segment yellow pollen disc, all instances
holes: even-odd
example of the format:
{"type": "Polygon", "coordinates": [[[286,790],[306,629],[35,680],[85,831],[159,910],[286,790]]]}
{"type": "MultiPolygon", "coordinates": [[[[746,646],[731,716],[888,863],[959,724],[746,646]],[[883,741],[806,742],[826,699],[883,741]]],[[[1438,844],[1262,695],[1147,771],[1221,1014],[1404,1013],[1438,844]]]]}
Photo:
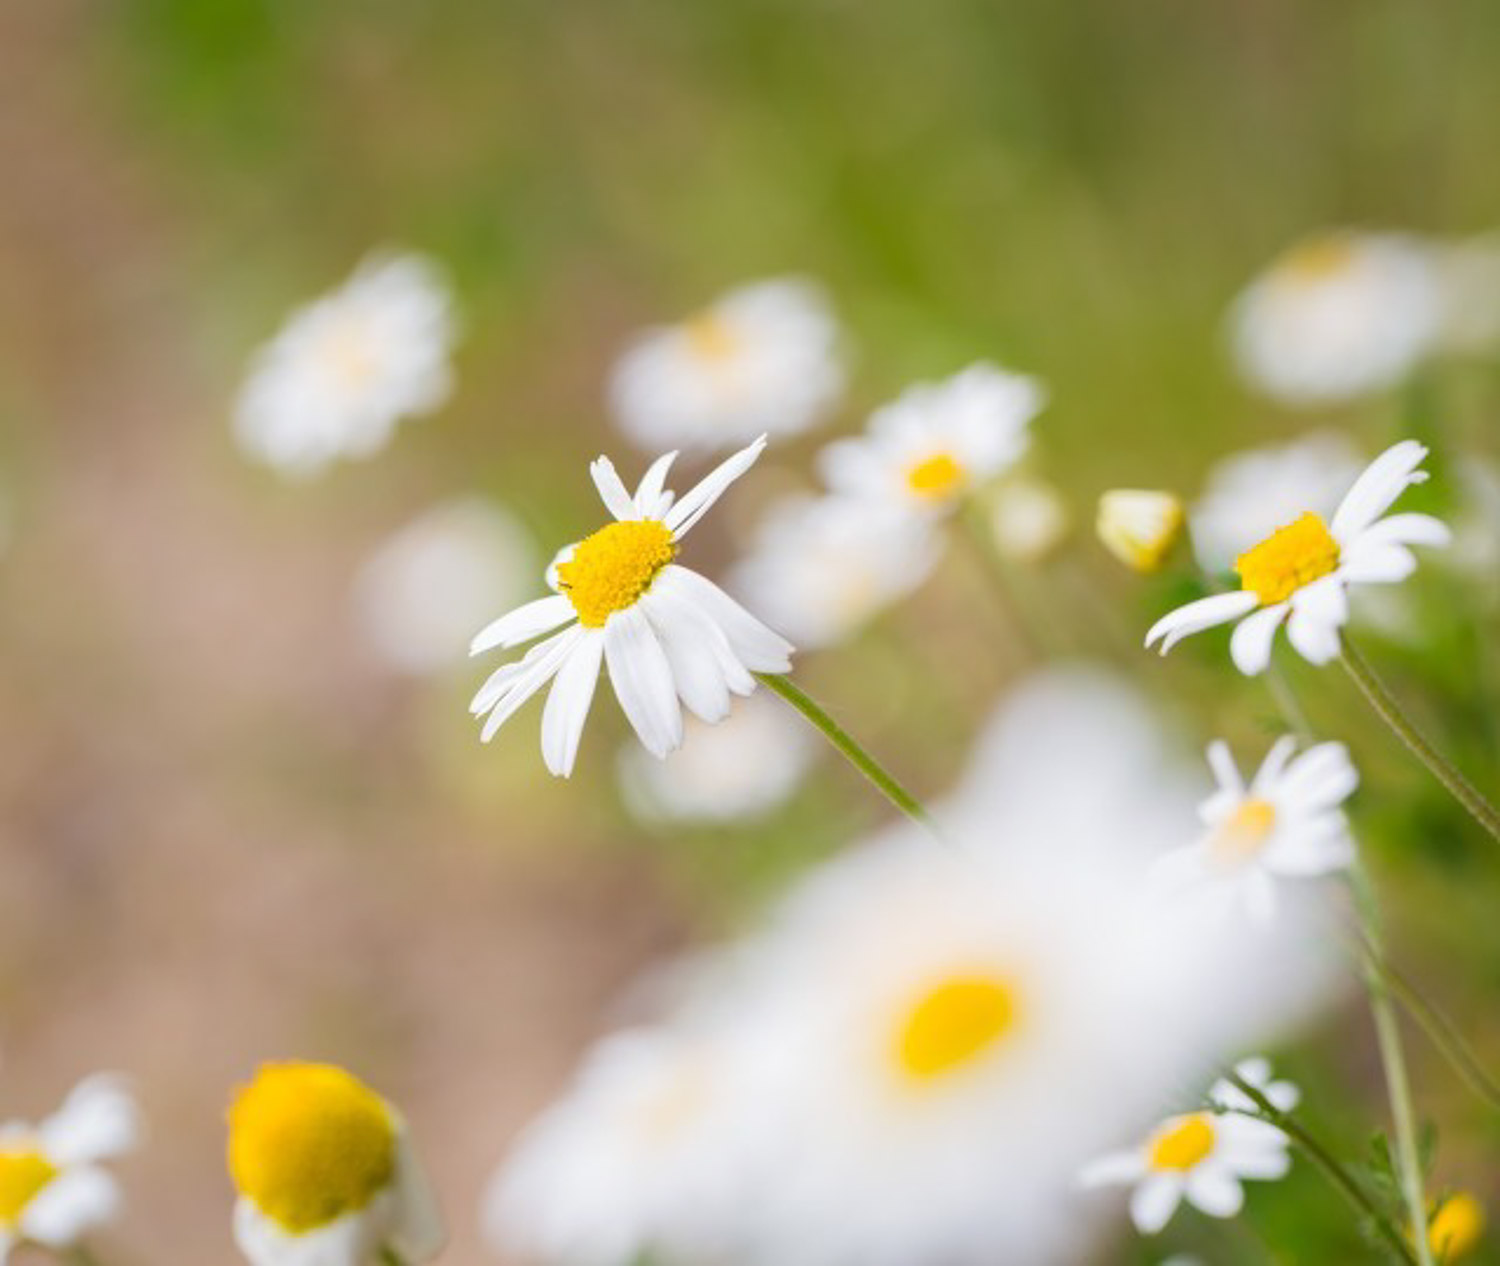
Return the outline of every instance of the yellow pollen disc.
{"type": "Polygon", "coordinates": [[[966,473],[962,465],[950,454],[938,453],[921,460],[908,469],[906,477],[908,486],[912,492],[922,498],[934,501],[942,501],[954,495],[965,481],[966,473]]]}
{"type": "Polygon", "coordinates": [[[1229,864],[1245,861],[1254,856],[1267,841],[1276,826],[1276,808],[1268,801],[1257,798],[1250,798],[1243,801],[1215,832],[1210,843],[1210,850],[1216,860],[1229,864]]]}
{"type": "Polygon", "coordinates": [[[46,1156],[34,1148],[11,1145],[0,1148],[0,1226],[13,1229],[31,1200],[58,1175],[59,1170],[46,1156]]]}
{"type": "Polygon", "coordinates": [[[1456,1262],[1473,1250],[1483,1235],[1486,1219],[1483,1207],[1475,1197],[1467,1192],[1458,1192],[1445,1201],[1431,1218],[1428,1229],[1429,1244],[1432,1252],[1444,1263],[1456,1262]]]}
{"type": "Polygon", "coordinates": [[[326,1225],[346,1213],[361,1209],[393,1179],[397,1135],[390,1111],[380,1097],[346,1071],[330,1065],[288,1062],[262,1065],[253,1081],[240,1089],[229,1110],[228,1167],[236,1187],[261,1213],[289,1232],[301,1233],[326,1225]]]}
{"type": "Polygon", "coordinates": [[[911,1080],[923,1082],[948,1074],[979,1058],[1012,1029],[1016,1018],[1016,999],[1013,989],[1004,981],[978,974],[952,976],[922,994],[905,1014],[897,1034],[896,1057],[899,1068],[911,1080]]]}
{"type": "Polygon", "coordinates": [[[1153,1171],[1187,1171],[1199,1164],[1211,1153],[1215,1142],[1215,1131],[1210,1114],[1199,1112],[1174,1119],[1157,1132],[1150,1142],[1148,1164],[1153,1171]]]}
{"type": "Polygon", "coordinates": [[[1262,604],[1270,605],[1282,602],[1298,589],[1334,571],[1340,560],[1339,546],[1320,517],[1312,512],[1307,512],[1237,558],[1236,567],[1243,589],[1254,592],[1262,604]]]}
{"type": "Polygon", "coordinates": [[[1294,283],[1312,285],[1334,276],[1348,268],[1355,256],[1355,245],[1347,234],[1328,234],[1304,242],[1294,247],[1283,256],[1276,271],[1279,275],[1294,283]]]}
{"type": "Polygon", "coordinates": [[[721,363],[733,359],[739,348],[739,339],[721,318],[711,311],[706,311],[686,322],[684,328],[685,336],[694,355],[702,361],[713,363],[721,363]]]}
{"type": "Polygon", "coordinates": [[[557,567],[558,585],[568,595],[584,627],[603,627],[611,613],[631,607],[649,587],[660,570],[674,559],[677,550],[669,529],[656,519],[614,522],[587,537],[575,547],[572,557],[557,567]]]}

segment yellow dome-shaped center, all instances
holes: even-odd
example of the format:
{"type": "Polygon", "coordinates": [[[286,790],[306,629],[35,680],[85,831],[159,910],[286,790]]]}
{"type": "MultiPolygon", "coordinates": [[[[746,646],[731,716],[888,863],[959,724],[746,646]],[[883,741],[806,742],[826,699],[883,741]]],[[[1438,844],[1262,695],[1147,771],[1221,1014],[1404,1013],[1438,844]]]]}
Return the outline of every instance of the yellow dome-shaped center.
{"type": "Polygon", "coordinates": [[[658,520],[631,520],[611,523],[578,543],[570,559],[557,567],[558,584],[571,601],[584,627],[603,627],[611,613],[631,607],[649,587],[659,571],[674,559],[677,550],[670,530],[658,520]]]}
{"type": "Polygon", "coordinates": [[[1291,524],[1281,528],[1238,558],[1235,566],[1244,590],[1254,592],[1262,604],[1270,605],[1284,601],[1300,588],[1334,571],[1340,562],[1340,547],[1319,515],[1307,511],[1291,524]]]}
{"type": "Polygon", "coordinates": [[[391,1181],[395,1166],[396,1130],[390,1111],[380,1097],[344,1070],[329,1065],[289,1062],[263,1065],[252,1082],[240,1090],[229,1110],[228,1165],[235,1186],[266,1216],[291,1233],[307,1232],[363,1207],[391,1181]]]}
{"type": "Polygon", "coordinates": [[[910,491],[922,499],[932,501],[943,501],[953,496],[959,491],[966,479],[966,472],[962,464],[950,454],[941,452],[929,456],[915,463],[907,470],[906,479],[910,491]]]}
{"type": "Polygon", "coordinates": [[[32,1145],[0,1144],[0,1226],[14,1229],[31,1200],[58,1175],[59,1170],[44,1154],[32,1145]]]}
{"type": "Polygon", "coordinates": [[[1198,1112],[1174,1119],[1155,1134],[1150,1143],[1148,1162],[1153,1171],[1188,1171],[1208,1157],[1215,1144],[1215,1129],[1210,1113],[1198,1112]]]}
{"type": "Polygon", "coordinates": [[[1485,1211],[1479,1201],[1468,1192],[1457,1192],[1446,1200],[1431,1218],[1428,1229],[1429,1244],[1432,1252],[1444,1263],[1456,1262],[1471,1252],[1482,1238],[1486,1223],[1485,1211]]]}
{"type": "Polygon", "coordinates": [[[947,978],[919,995],[902,1017],[897,1033],[896,1056],[898,1067],[908,1079],[925,1083],[953,1072],[981,1058],[1015,1026],[1017,1006],[1014,988],[1006,981],[984,974],[962,974],[947,978]]]}
{"type": "Polygon", "coordinates": [[[1263,799],[1251,797],[1242,801],[1213,834],[1209,847],[1214,860],[1226,865],[1234,865],[1250,860],[1259,853],[1275,829],[1277,812],[1273,804],[1263,799]]]}

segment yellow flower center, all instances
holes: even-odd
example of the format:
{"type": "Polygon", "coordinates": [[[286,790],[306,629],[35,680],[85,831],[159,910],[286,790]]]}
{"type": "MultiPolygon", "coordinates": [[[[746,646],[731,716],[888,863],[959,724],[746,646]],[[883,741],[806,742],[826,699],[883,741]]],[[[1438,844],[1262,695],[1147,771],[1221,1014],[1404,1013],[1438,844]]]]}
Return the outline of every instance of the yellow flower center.
{"type": "Polygon", "coordinates": [[[657,520],[630,520],[611,523],[578,543],[570,559],[557,567],[558,584],[570,599],[584,627],[602,628],[611,613],[631,607],[647,590],[659,571],[674,559],[677,550],[670,530],[657,520]]]}
{"type": "Polygon", "coordinates": [[[1355,244],[1347,234],[1333,233],[1310,239],[1294,247],[1283,256],[1277,270],[1278,274],[1294,284],[1313,285],[1333,277],[1347,268],[1355,257],[1355,244]]]}
{"type": "Polygon", "coordinates": [[[379,1096],[343,1069],[328,1065],[288,1062],[262,1065],[252,1083],[240,1089],[229,1110],[228,1166],[236,1188],[270,1219],[289,1232],[302,1233],[330,1223],[342,1215],[365,1207],[391,1180],[395,1166],[396,1132],[390,1111],[379,1096]]]}
{"type": "Polygon", "coordinates": [[[1262,604],[1270,605],[1282,602],[1298,589],[1334,571],[1340,560],[1340,547],[1320,517],[1312,512],[1306,512],[1293,522],[1279,529],[1266,539],[1238,557],[1236,567],[1243,589],[1254,592],[1262,604]]]}
{"type": "Polygon", "coordinates": [[[1458,1192],[1445,1201],[1432,1217],[1428,1227],[1429,1244],[1432,1252],[1442,1263],[1455,1262],[1472,1251],[1482,1237],[1486,1223],[1485,1211],[1478,1200],[1467,1192],[1458,1192]]]}
{"type": "Polygon", "coordinates": [[[33,1147],[12,1143],[0,1148],[0,1225],[14,1230],[30,1201],[58,1175],[59,1170],[45,1155],[33,1147]]]}
{"type": "Polygon", "coordinates": [[[1006,982],[987,975],[963,974],[945,979],[919,996],[904,1016],[898,1030],[895,1055],[899,1069],[911,1080],[924,1083],[952,1072],[981,1057],[1014,1027],[1016,1019],[1016,991],[1006,982]]]}
{"type": "Polygon", "coordinates": [[[716,365],[729,361],[737,354],[740,344],[739,338],[717,314],[710,310],[699,314],[685,323],[684,332],[691,351],[699,360],[716,365]]]}
{"type": "Polygon", "coordinates": [[[1215,1142],[1215,1132],[1210,1113],[1198,1112],[1174,1119],[1162,1127],[1153,1137],[1149,1146],[1148,1165],[1154,1171],[1187,1171],[1199,1164],[1211,1153],[1215,1142]]]}
{"type": "Polygon", "coordinates": [[[1209,846],[1213,859],[1227,865],[1233,865],[1249,860],[1262,848],[1275,828],[1277,815],[1275,807],[1265,799],[1249,798],[1242,802],[1215,832],[1209,846]]]}
{"type": "Polygon", "coordinates": [[[322,354],[330,371],[341,386],[350,391],[357,391],[369,383],[378,368],[366,323],[362,318],[350,316],[342,320],[330,330],[323,343],[322,354]]]}
{"type": "Polygon", "coordinates": [[[966,478],[966,470],[951,454],[937,453],[918,461],[907,470],[906,478],[909,489],[920,498],[936,502],[950,498],[959,490],[966,478]]]}

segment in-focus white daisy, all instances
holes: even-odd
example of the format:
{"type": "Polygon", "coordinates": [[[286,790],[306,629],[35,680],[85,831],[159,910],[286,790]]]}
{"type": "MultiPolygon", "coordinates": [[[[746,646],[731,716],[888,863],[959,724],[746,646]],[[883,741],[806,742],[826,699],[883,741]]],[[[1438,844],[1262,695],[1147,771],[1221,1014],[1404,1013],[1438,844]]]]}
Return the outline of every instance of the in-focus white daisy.
{"type": "Polygon", "coordinates": [[[1035,477],[1019,476],[1005,480],[996,491],[989,508],[989,522],[995,547],[1004,556],[1024,562],[1036,562],[1046,557],[1063,542],[1069,531],[1071,518],[1067,504],[1062,495],[1053,485],[1035,477]]]}
{"type": "Polygon", "coordinates": [[[619,776],[626,803],[638,817],[649,821],[727,822],[760,816],[778,807],[796,789],[818,750],[812,731],[788,709],[761,693],[735,702],[731,716],[715,726],[688,719],[682,746],[663,761],[651,759],[641,747],[631,744],[620,752],[619,776]]]}
{"type": "Polygon", "coordinates": [[[794,495],[773,503],[759,523],[752,546],[730,575],[728,587],[804,648],[825,647],[844,640],[881,611],[917,589],[930,574],[940,555],[940,541],[929,523],[888,505],[838,496],[817,497],[794,495]]]}
{"type": "Polygon", "coordinates": [[[1261,539],[1309,509],[1325,519],[1331,517],[1340,499],[1366,464],[1353,442],[1338,432],[1316,431],[1287,443],[1238,452],[1216,463],[1209,472],[1204,490],[1189,512],[1192,542],[1200,567],[1213,574],[1231,569],[1246,540],[1261,539]]]}
{"type": "Polygon", "coordinates": [[[445,1236],[436,1202],[398,1111],[362,1082],[337,1066],[302,1062],[265,1063],[251,1082],[239,1089],[229,1109],[228,1168],[238,1194],[232,1229],[237,1245],[254,1266],[380,1266],[393,1252],[401,1262],[417,1264],[437,1256],[445,1236]]]}
{"type": "Polygon", "coordinates": [[[1198,841],[1163,858],[1158,874],[1175,889],[1198,884],[1241,902],[1252,918],[1265,922],[1276,912],[1276,879],[1315,877],[1348,868],[1356,853],[1342,805],[1358,784],[1358,777],[1343,743],[1323,742],[1296,756],[1296,739],[1286,735],[1274,745],[1247,786],[1224,742],[1216,741],[1207,750],[1217,787],[1199,809],[1206,830],[1198,841]]]}
{"type": "MultiPolygon", "coordinates": [[[[1243,1206],[1245,1180],[1275,1180],[1290,1169],[1289,1138],[1280,1128],[1240,1113],[1254,1111],[1254,1102],[1230,1081],[1218,1081],[1209,1094],[1210,1108],[1168,1118],[1138,1147],[1104,1156],[1083,1169],[1082,1180],[1086,1186],[1128,1184],[1134,1187],[1130,1202],[1131,1219],[1142,1233],[1153,1234],[1164,1228],[1184,1199],[1204,1213],[1221,1219],[1235,1216],[1243,1206]]],[[[1270,1066],[1264,1059],[1251,1059],[1236,1066],[1236,1074],[1257,1089],[1278,1109],[1288,1112],[1300,1098],[1296,1087],[1285,1081],[1270,1081],[1270,1066]]]]}
{"type": "Polygon", "coordinates": [[[445,402],[451,387],[449,356],[453,333],[449,294],[434,266],[421,256],[380,254],[367,259],[341,288],[296,311],[277,335],[256,355],[238,402],[234,422],[237,439],[247,455],[293,477],[313,476],[337,458],[368,458],[386,446],[400,419],[428,414],[445,402]]]}
{"type": "Polygon", "coordinates": [[[775,437],[802,432],[823,420],[841,398],[845,376],[838,354],[839,330],[821,288],[807,280],[783,277],[734,290],[680,325],[648,330],[620,357],[609,383],[610,404],[622,429],[641,447],[652,451],[669,447],[705,451],[741,445],[763,434],[775,437]]]}
{"type": "Polygon", "coordinates": [[[494,610],[522,602],[533,584],[537,563],[535,547],[525,529],[510,512],[493,502],[473,497],[450,500],[425,512],[382,543],[359,571],[353,593],[356,617],[366,640],[383,661],[400,671],[423,675],[451,668],[463,661],[474,629],[494,610]]]}
{"type": "Polygon", "coordinates": [[[29,1243],[61,1251],[72,1247],[118,1214],[122,1200],[116,1180],[100,1163],[131,1151],[141,1139],[141,1122],[136,1104],[119,1077],[95,1074],[77,1085],[57,1112],[35,1125],[12,1120],[0,1126],[0,1262],[7,1261],[13,1248],[29,1243]]]}
{"type": "Polygon", "coordinates": [[[1146,636],[1147,647],[1160,640],[1163,655],[1184,637],[1224,623],[1239,620],[1231,641],[1231,656],[1242,673],[1255,676],[1269,665],[1275,632],[1285,621],[1292,646],[1308,661],[1322,665],[1340,654],[1340,632],[1348,618],[1348,591],[1354,586],[1402,581],[1416,569],[1412,545],[1442,546],[1450,540],[1449,528],[1432,516],[1412,512],[1381,517],[1407,487],[1428,479],[1420,467],[1429,452],[1419,441],[1405,440],[1391,447],[1367,467],[1343,498],[1328,524],[1312,509],[1241,554],[1235,564],[1243,589],[1190,602],[1156,622],[1146,636]]]}
{"type": "Polygon", "coordinates": [[[929,513],[950,509],[963,496],[1008,469],[1026,450],[1029,443],[1028,425],[1045,404],[1044,392],[1036,380],[979,362],[940,383],[919,383],[871,415],[865,435],[834,441],[819,454],[820,470],[832,491],[929,513]]]}
{"type": "Polygon", "coordinates": [[[1114,489],[1101,494],[1096,519],[1096,531],[1101,541],[1114,556],[1134,570],[1148,574],[1160,569],[1181,533],[1184,521],[1184,510],[1181,500],[1173,493],[1158,490],[1114,489]]]}
{"type": "Polygon", "coordinates": [[[1429,250],[1418,240],[1399,234],[1337,230],[1311,238],[1290,249],[1241,295],[1232,314],[1234,348],[1243,377],[1266,394],[1292,405],[1333,404],[1393,386],[1403,380],[1434,345],[1441,316],[1439,289],[1429,250]]]}
{"type": "Polygon", "coordinates": [[[617,700],[645,748],[660,759],[681,745],[683,732],[682,705],[705,722],[716,723],[728,716],[732,694],[749,695],[755,688],[754,672],[787,672],[793,647],[706,578],[674,562],[682,538],[763,451],[763,436],[721,464],[679,500],[663,486],[675,452],[652,463],[632,498],[608,458],[600,457],[590,466],[593,480],[614,521],[561,553],[547,572],[554,595],[533,601],[492,622],[472,640],[471,654],[516,646],[548,634],[521,658],[498,668],[476,695],[470,710],[485,720],[481,737],[487,742],[510,716],[548,682],[553,682],[542,720],[542,752],[549,771],[564,777],[570,775],[601,668],[606,666],[617,700]]]}

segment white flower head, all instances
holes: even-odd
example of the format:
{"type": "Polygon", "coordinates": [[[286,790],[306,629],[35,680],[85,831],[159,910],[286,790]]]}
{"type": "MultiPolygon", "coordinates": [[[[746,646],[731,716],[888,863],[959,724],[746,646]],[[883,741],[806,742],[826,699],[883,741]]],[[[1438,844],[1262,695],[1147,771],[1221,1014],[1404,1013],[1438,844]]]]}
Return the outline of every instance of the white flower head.
{"type": "Polygon", "coordinates": [[[473,630],[494,609],[521,602],[532,584],[537,564],[533,542],[521,524],[500,505],[477,497],[451,500],[426,511],[382,543],[359,571],[353,593],[356,615],[365,638],[384,662],[405,673],[422,674],[439,672],[464,662],[473,630]]]}
{"type": "Polygon", "coordinates": [[[902,396],[872,413],[865,435],[833,442],[819,454],[819,467],[830,488],[836,492],[897,505],[913,511],[935,513],[951,509],[959,499],[1010,467],[1028,449],[1029,424],[1045,403],[1045,394],[1036,380],[980,362],[941,382],[912,385],[902,396]]]}
{"type": "Polygon", "coordinates": [[[754,672],[787,672],[793,647],[706,578],[674,562],[681,540],[723,493],[757,459],[767,443],[763,436],[720,465],[679,500],[663,486],[675,452],[651,464],[632,497],[607,458],[599,457],[591,466],[593,481],[615,521],[560,553],[547,575],[555,594],[526,604],[492,622],[472,640],[471,654],[513,647],[548,634],[522,657],[497,669],[472,700],[471,712],[485,719],[481,737],[486,741],[535,693],[552,681],[542,721],[542,753],[548,769],[561,777],[570,775],[601,667],[607,667],[616,698],[645,748],[660,759],[681,745],[683,733],[682,705],[705,722],[717,723],[729,715],[732,694],[749,695],[755,688],[754,672]]]}
{"type": "Polygon", "coordinates": [[[1433,516],[1417,513],[1385,514],[1406,488],[1428,479],[1420,467],[1429,450],[1417,441],[1407,439],[1392,446],[1368,466],[1345,495],[1328,524],[1312,509],[1241,554],[1235,564],[1243,589],[1198,600],[1167,614],[1148,630],[1147,647],[1160,640],[1163,655],[1185,636],[1238,619],[1231,643],[1231,656],[1245,675],[1257,675],[1269,664],[1275,632],[1285,621],[1292,646],[1310,663],[1325,664],[1340,654],[1340,633],[1348,618],[1348,590],[1361,585],[1398,582],[1409,576],[1417,567],[1411,545],[1442,546],[1450,541],[1450,530],[1433,516]]]}
{"type": "MultiPolygon", "coordinates": [[[[1081,1180],[1085,1186],[1131,1184],[1130,1214],[1136,1226],[1143,1234],[1153,1234],[1164,1228],[1184,1199],[1210,1217],[1233,1218],[1242,1209],[1244,1180],[1274,1180],[1284,1176],[1290,1166],[1288,1135],[1272,1124],[1243,1114],[1255,1112],[1254,1101],[1231,1082],[1223,1079],[1208,1092],[1208,1108],[1166,1119],[1141,1146],[1104,1156],[1082,1169],[1081,1180]]],[[[1235,1074],[1256,1088],[1280,1111],[1290,1110],[1299,1099],[1296,1087],[1285,1081],[1271,1082],[1269,1062],[1258,1058],[1239,1063],[1235,1074]]]]}
{"type": "Polygon", "coordinates": [[[1175,887],[1198,885],[1222,893],[1242,905],[1250,917],[1265,923],[1275,912],[1277,879],[1318,877],[1349,867],[1356,853],[1342,805],[1357,785],[1358,777],[1343,743],[1325,742],[1296,755],[1297,741],[1286,735],[1273,746],[1249,784],[1244,781],[1225,743],[1215,742],[1207,751],[1217,790],[1199,808],[1205,831],[1197,842],[1166,856],[1159,864],[1159,876],[1175,887]]]}
{"type": "Polygon", "coordinates": [[[0,1263],[20,1244],[31,1243],[57,1250],[67,1249],[116,1216],[122,1201],[116,1180],[100,1163],[135,1149],[142,1134],[139,1110],[121,1078],[103,1073],[85,1079],[74,1088],[58,1111],[35,1126],[15,1120],[0,1126],[0,1263]]]}
{"type": "Polygon", "coordinates": [[[367,259],[342,287],[295,312],[276,336],[256,356],[238,402],[234,423],[237,439],[247,455],[295,478],[316,475],[337,458],[367,458],[386,447],[400,419],[431,413],[445,401],[451,389],[449,354],[454,332],[448,292],[433,264],[419,256],[378,254],[367,259]]]}
{"type": "Polygon", "coordinates": [[[1101,494],[1096,519],[1096,531],[1101,541],[1116,558],[1137,572],[1150,573],[1160,569],[1181,533],[1184,521],[1184,510],[1181,500],[1173,493],[1159,490],[1115,489],[1101,494]]]}
{"type": "Polygon", "coordinates": [[[263,1065],[250,1083],[240,1088],[229,1110],[228,1166],[238,1194],[233,1220],[234,1239],[252,1266],[378,1266],[391,1253],[414,1265],[434,1258],[443,1246],[444,1230],[435,1199],[398,1110],[344,1069],[326,1064],[283,1062],[263,1065]]]}
{"type": "Polygon", "coordinates": [[[821,288],[807,280],[783,277],[737,288],[682,324],[646,331],[619,359],[609,383],[610,402],[621,427],[638,445],[652,451],[674,446],[687,450],[706,451],[741,445],[762,434],[776,437],[799,433],[821,422],[841,398],[845,376],[838,352],[839,330],[821,288]]]}
{"type": "Polygon", "coordinates": [[[1004,556],[1026,562],[1036,562],[1048,556],[1067,536],[1070,526],[1070,512],[1062,494],[1051,484],[1035,477],[1017,476],[1005,480],[995,493],[989,508],[989,525],[995,546],[1004,556]]]}
{"type": "Polygon", "coordinates": [[[844,640],[879,612],[918,588],[928,578],[940,554],[940,543],[930,523],[887,504],[839,496],[812,497],[795,494],[772,504],[759,524],[752,547],[730,575],[729,587],[805,648],[825,647],[844,640]]]}
{"type": "Polygon", "coordinates": [[[1438,285],[1429,250],[1421,243],[1405,235],[1339,230],[1316,236],[1290,249],[1241,295],[1232,314],[1234,348],[1241,372],[1248,381],[1270,396],[1291,405],[1310,406],[1336,403],[1394,386],[1431,350],[1439,328],[1441,309],[1438,285]]]}
{"type": "Polygon", "coordinates": [[[761,693],[735,702],[729,718],[714,726],[688,718],[683,745],[663,761],[654,760],[638,745],[627,746],[620,754],[619,775],[626,803],[638,817],[648,821],[725,822],[754,818],[775,809],[796,789],[818,749],[811,731],[787,708],[761,693]]]}

